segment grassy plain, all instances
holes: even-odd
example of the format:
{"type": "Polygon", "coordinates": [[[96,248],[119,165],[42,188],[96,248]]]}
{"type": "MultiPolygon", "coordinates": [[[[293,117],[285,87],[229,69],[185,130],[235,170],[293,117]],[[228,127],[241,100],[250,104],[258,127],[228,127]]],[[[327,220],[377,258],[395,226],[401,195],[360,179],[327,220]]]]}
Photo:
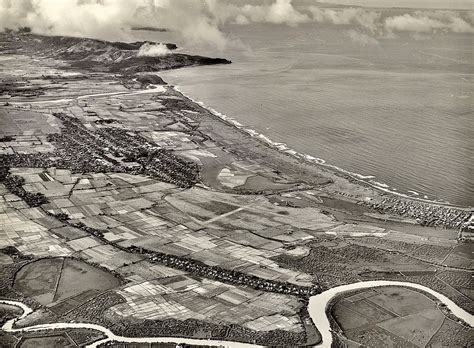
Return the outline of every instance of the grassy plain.
{"type": "Polygon", "coordinates": [[[439,341],[439,331],[449,325],[453,331],[451,340],[464,341],[473,334],[472,330],[447,318],[437,306],[436,302],[419,292],[405,288],[395,287],[382,287],[358,292],[354,295],[348,294],[340,296],[332,305],[330,315],[335,319],[336,332],[340,333],[345,337],[364,346],[424,347],[428,346],[430,342],[439,341]]]}

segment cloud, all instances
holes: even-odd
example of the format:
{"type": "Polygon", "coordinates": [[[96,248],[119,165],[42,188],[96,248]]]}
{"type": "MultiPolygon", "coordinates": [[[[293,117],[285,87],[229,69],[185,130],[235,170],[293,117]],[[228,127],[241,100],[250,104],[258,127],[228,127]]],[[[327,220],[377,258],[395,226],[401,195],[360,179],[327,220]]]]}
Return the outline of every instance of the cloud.
{"type": "Polygon", "coordinates": [[[310,18],[294,9],[291,3],[291,0],[276,0],[276,2],[272,4],[267,8],[263,8],[263,12],[265,13],[264,18],[263,16],[265,22],[280,24],[296,25],[302,23],[310,21],[310,18]]]}
{"type": "Polygon", "coordinates": [[[470,33],[474,32],[474,28],[472,24],[474,20],[474,11],[464,11],[460,12],[454,11],[437,10],[421,11],[413,11],[401,15],[385,17],[379,12],[362,8],[348,8],[334,9],[312,6],[308,9],[311,11],[313,20],[320,23],[329,23],[337,25],[355,25],[366,29],[372,33],[377,33],[381,34],[385,31],[389,34],[395,31],[403,32],[424,33],[431,33],[441,30],[446,32],[465,33],[470,33]]]}
{"type": "Polygon", "coordinates": [[[437,29],[443,28],[444,26],[442,22],[426,17],[415,17],[409,14],[405,14],[400,16],[390,17],[385,20],[385,28],[389,31],[404,31],[420,33],[427,33],[437,29]]]}
{"type": "Polygon", "coordinates": [[[0,0],[0,30],[18,28],[28,26],[36,33],[50,35],[84,36],[112,40],[125,40],[131,38],[131,28],[135,26],[149,26],[164,27],[178,32],[187,40],[202,44],[209,44],[223,50],[230,40],[221,32],[219,25],[229,22],[236,22],[242,24],[253,22],[263,22],[292,25],[297,25],[311,20],[308,16],[295,10],[290,0],[275,0],[264,5],[236,4],[212,0],[195,1],[191,0],[0,0]]]}
{"type": "Polygon", "coordinates": [[[212,18],[204,13],[205,5],[196,2],[196,6],[190,6],[191,2],[180,0],[169,1],[165,0],[0,0],[0,30],[8,29],[16,29],[27,26],[35,33],[51,35],[81,36],[112,40],[126,40],[132,38],[131,28],[137,26],[149,26],[166,27],[177,31],[183,35],[197,41],[203,41],[222,48],[226,40],[212,20],[212,18]]]}
{"type": "Polygon", "coordinates": [[[228,23],[243,25],[254,23],[270,23],[293,26],[311,22],[326,23],[334,25],[350,26],[357,34],[349,34],[352,40],[368,44],[378,37],[394,37],[397,32],[423,33],[427,34],[443,32],[466,33],[474,33],[474,11],[416,11],[410,10],[406,13],[388,17],[379,10],[346,7],[336,8],[309,6],[304,2],[295,8],[291,0],[0,0],[0,30],[7,28],[14,29],[27,26],[35,33],[51,35],[83,36],[111,40],[132,40],[131,28],[145,26],[165,28],[176,31],[186,40],[203,45],[210,45],[219,49],[224,49],[234,42],[219,28],[228,23]],[[361,31],[367,36],[363,39],[361,31]]]}
{"type": "Polygon", "coordinates": [[[312,5],[309,9],[311,11],[314,21],[321,23],[329,23],[337,25],[355,25],[360,26],[372,32],[376,31],[379,25],[381,14],[374,11],[362,9],[363,8],[352,8],[336,9],[320,8],[312,5]]]}
{"type": "Polygon", "coordinates": [[[378,40],[370,36],[352,29],[347,32],[347,34],[352,41],[361,45],[362,46],[374,45],[378,45],[379,44],[378,40]]]}
{"type": "Polygon", "coordinates": [[[385,29],[390,32],[397,31],[404,32],[429,33],[439,31],[461,33],[474,33],[474,27],[454,11],[433,11],[429,12],[425,11],[421,12],[419,11],[412,14],[407,14],[391,17],[385,19],[385,29]]]}
{"type": "Polygon", "coordinates": [[[461,18],[453,18],[450,27],[451,30],[456,33],[473,33],[474,31],[474,27],[470,24],[461,18]]]}
{"type": "Polygon", "coordinates": [[[242,25],[256,22],[265,23],[283,24],[293,26],[303,23],[310,22],[311,18],[307,15],[296,10],[293,6],[291,0],[285,0],[259,1],[265,4],[256,5],[239,1],[235,1],[234,3],[215,0],[205,0],[208,10],[216,20],[220,24],[229,22],[242,25]]]}
{"type": "Polygon", "coordinates": [[[163,56],[167,55],[172,54],[172,51],[164,44],[159,43],[161,44],[144,43],[140,48],[137,54],[137,56],[142,57],[142,56],[153,57],[163,56]]]}
{"type": "Polygon", "coordinates": [[[33,29],[35,33],[75,36],[95,36],[99,34],[102,38],[113,37],[119,39],[127,38],[127,31],[128,23],[123,21],[129,14],[134,12],[136,7],[132,1],[120,0],[107,1],[67,0],[0,0],[0,25],[2,29],[9,28],[14,29],[27,26],[33,29]]]}

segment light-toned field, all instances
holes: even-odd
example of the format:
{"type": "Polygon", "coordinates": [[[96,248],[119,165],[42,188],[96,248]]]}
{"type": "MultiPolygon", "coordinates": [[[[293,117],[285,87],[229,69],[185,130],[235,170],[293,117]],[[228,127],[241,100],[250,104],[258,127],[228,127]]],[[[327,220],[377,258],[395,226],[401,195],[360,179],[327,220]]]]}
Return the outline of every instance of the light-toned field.
{"type": "MultiPolygon", "coordinates": [[[[23,146],[25,147],[28,145],[26,136],[41,135],[45,135],[59,132],[60,121],[51,115],[47,115],[36,112],[24,110],[4,110],[0,110],[0,136],[11,135],[21,135],[25,136],[23,146]]],[[[22,144],[18,144],[19,147],[22,144]]]]}
{"type": "MultiPolygon", "coordinates": [[[[138,275],[134,275],[135,281],[122,288],[119,292],[128,302],[113,306],[109,311],[124,317],[163,320],[170,317],[181,320],[196,319],[214,323],[237,324],[258,331],[268,331],[278,329],[295,332],[299,332],[303,329],[298,313],[302,305],[295,297],[269,293],[245,288],[241,288],[215,281],[197,279],[183,275],[178,275],[147,281],[138,280],[138,275]]],[[[145,265],[137,265],[142,269],[145,265]]]]}

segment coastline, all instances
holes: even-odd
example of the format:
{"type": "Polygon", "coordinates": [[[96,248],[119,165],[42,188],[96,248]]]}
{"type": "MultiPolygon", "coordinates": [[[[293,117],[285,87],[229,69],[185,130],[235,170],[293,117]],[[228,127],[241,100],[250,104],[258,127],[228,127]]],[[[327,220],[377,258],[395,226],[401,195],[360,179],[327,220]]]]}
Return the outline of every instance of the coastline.
{"type": "Polygon", "coordinates": [[[356,185],[373,190],[375,197],[366,197],[362,200],[358,198],[358,203],[364,204],[371,208],[384,213],[392,213],[397,215],[416,219],[422,225],[447,228],[456,229],[460,229],[472,225],[471,219],[474,208],[454,205],[448,203],[411,196],[388,189],[385,184],[374,181],[372,176],[366,176],[348,171],[337,166],[329,164],[323,159],[317,158],[310,155],[298,152],[290,147],[286,144],[272,141],[269,137],[245,126],[231,117],[221,113],[213,108],[181,91],[179,86],[168,84],[168,87],[193,103],[198,105],[207,111],[216,118],[227,125],[258,141],[268,147],[283,155],[287,156],[302,163],[309,165],[323,171],[332,178],[336,177],[347,180],[351,184],[356,185]],[[455,222],[446,221],[453,213],[461,215],[455,222]],[[439,210],[433,213],[433,208],[439,210]]]}
{"type": "MultiPolygon", "coordinates": [[[[221,113],[203,102],[195,99],[181,90],[179,86],[173,85],[168,85],[173,89],[186,98],[202,107],[226,123],[238,129],[248,135],[257,139],[272,148],[284,154],[311,165],[321,166],[335,173],[348,176],[353,180],[361,184],[383,192],[391,194],[399,197],[436,205],[465,210],[472,210],[474,207],[457,205],[446,202],[411,196],[395,191],[388,189],[388,185],[382,182],[378,182],[370,179],[375,179],[375,176],[369,175],[364,175],[346,170],[338,166],[330,164],[325,160],[311,155],[299,152],[290,147],[285,143],[273,141],[267,136],[252,129],[247,127],[234,119],[234,118],[221,113]]],[[[424,194],[417,192],[418,196],[424,194]]]]}
{"type": "MultiPolygon", "coordinates": [[[[218,109],[219,103],[215,104],[215,98],[210,98],[202,97],[209,102],[201,102],[199,98],[192,98],[196,84],[193,83],[188,86],[186,79],[194,76],[187,74],[177,74],[177,78],[172,75],[165,75],[169,83],[174,84],[176,80],[177,90],[187,97],[214,113],[216,116],[228,121],[233,125],[240,128],[248,134],[257,138],[271,147],[308,163],[315,164],[348,177],[355,181],[373,188],[381,192],[416,201],[461,209],[474,209],[472,202],[461,202],[451,201],[441,194],[437,195],[435,193],[431,194],[419,187],[415,188],[406,185],[400,187],[393,183],[389,185],[384,180],[384,178],[391,182],[393,174],[383,177],[375,177],[373,173],[362,170],[365,174],[361,174],[356,171],[349,170],[343,165],[336,165],[331,162],[331,156],[327,154],[323,158],[317,151],[317,149],[302,149],[298,151],[288,145],[285,141],[285,136],[280,134],[273,139],[263,129],[261,124],[258,131],[247,126],[250,125],[243,120],[243,124],[232,117],[236,110],[231,108],[234,113],[225,114],[221,113],[218,109]],[[274,142],[275,138],[280,140],[274,142]]],[[[198,84],[202,89],[207,85],[198,84]]],[[[206,95],[198,92],[194,95],[206,95]]],[[[420,184],[424,183],[420,177],[420,184]]],[[[293,145],[298,144],[293,142],[293,145]]]]}
{"type": "MultiPolygon", "coordinates": [[[[166,90],[174,91],[182,96],[189,101],[206,109],[212,117],[204,116],[210,119],[214,118],[215,120],[214,126],[219,123],[226,125],[226,127],[230,126],[248,137],[256,140],[254,141],[250,141],[248,146],[254,146],[258,143],[263,145],[256,145],[260,148],[253,153],[251,151],[250,155],[260,152],[261,153],[269,152],[268,161],[271,162],[276,159],[274,167],[278,167],[279,162],[285,162],[285,166],[282,167],[284,171],[290,165],[294,165],[297,172],[300,167],[302,171],[309,167],[314,168],[316,170],[311,169],[306,175],[316,173],[317,176],[321,172],[325,172],[321,176],[325,178],[331,177],[331,175],[337,176],[341,181],[348,182],[351,186],[347,186],[348,190],[344,191],[344,185],[341,189],[341,195],[346,192],[350,195],[352,187],[366,187],[370,188],[370,192],[374,191],[374,198],[383,200],[387,198],[387,193],[381,192],[374,187],[364,185],[361,177],[362,182],[357,181],[356,179],[349,176],[349,179],[345,173],[334,173],[334,169],[326,168],[323,164],[320,166],[317,165],[321,163],[314,163],[315,161],[308,160],[303,154],[297,155],[293,154],[294,150],[289,149],[285,144],[277,143],[272,143],[269,138],[250,129],[246,129],[243,125],[229,117],[223,115],[212,109],[207,107],[202,103],[193,100],[179,91],[176,87],[160,87],[159,90],[153,89],[146,89],[142,91],[134,91],[129,94],[137,94],[152,93],[156,92],[161,93],[166,90]],[[284,160],[280,161],[281,158],[285,158],[284,160]],[[273,151],[277,149],[277,152],[273,151]]],[[[423,202],[429,207],[437,205],[435,203],[423,202]]],[[[443,211],[455,208],[453,207],[443,207],[439,208],[443,211]]],[[[363,200],[359,199],[359,203],[369,205],[370,202],[366,202],[363,200]]],[[[340,192],[333,192],[335,197],[339,197],[340,192]]],[[[387,199],[399,200],[399,198],[394,196],[387,199]]],[[[93,96],[88,94],[76,99],[93,96]]],[[[325,184],[320,185],[322,191],[324,190],[325,184]]],[[[364,198],[364,195],[360,195],[356,198],[364,198]]],[[[469,208],[457,208],[463,211],[469,208]]],[[[347,286],[351,286],[358,283],[348,284],[347,286]]],[[[237,346],[243,346],[239,341],[237,346]]],[[[223,126],[217,126],[219,127],[223,130],[223,126]]],[[[368,189],[362,193],[369,192],[368,189]]],[[[382,281],[375,281],[375,283],[379,283],[382,281]]],[[[406,200],[411,202],[411,197],[410,199],[406,200]]],[[[137,338],[133,338],[134,342],[137,338]]],[[[214,341],[218,343],[222,341],[214,341]]],[[[371,197],[370,194],[366,197],[371,197]]],[[[318,187],[320,186],[314,185],[314,186],[318,187]]],[[[339,290],[342,292],[345,290],[339,290]]],[[[145,336],[144,340],[147,340],[145,336]]],[[[329,186],[332,185],[330,182],[329,186]]],[[[340,287],[336,287],[335,289],[340,287]]]]}

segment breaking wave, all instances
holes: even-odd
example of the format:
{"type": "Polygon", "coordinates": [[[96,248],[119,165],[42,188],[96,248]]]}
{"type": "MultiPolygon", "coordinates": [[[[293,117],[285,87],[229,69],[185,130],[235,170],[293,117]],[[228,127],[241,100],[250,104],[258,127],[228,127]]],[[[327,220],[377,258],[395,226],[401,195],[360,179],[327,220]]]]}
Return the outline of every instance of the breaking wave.
{"type": "Polygon", "coordinates": [[[247,127],[231,117],[220,112],[200,101],[193,98],[182,91],[179,86],[173,85],[173,89],[200,106],[207,110],[215,116],[227,123],[264,143],[269,146],[285,154],[293,157],[298,160],[314,165],[319,165],[323,167],[328,168],[338,173],[346,175],[357,181],[370,186],[375,189],[401,197],[408,198],[414,200],[430,203],[440,204],[452,206],[450,203],[442,200],[429,199],[425,194],[420,198],[420,193],[413,191],[407,191],[408,194],[398,192],[397,188],[391,186],[383,182],[374,180],[376,177],[372,175],[365,175],[347,170],[335,165],[327,163],[325,159],[299,152],[282,142],[276,142],[272,140],[267,136],[253,129],[247,127]]]}

